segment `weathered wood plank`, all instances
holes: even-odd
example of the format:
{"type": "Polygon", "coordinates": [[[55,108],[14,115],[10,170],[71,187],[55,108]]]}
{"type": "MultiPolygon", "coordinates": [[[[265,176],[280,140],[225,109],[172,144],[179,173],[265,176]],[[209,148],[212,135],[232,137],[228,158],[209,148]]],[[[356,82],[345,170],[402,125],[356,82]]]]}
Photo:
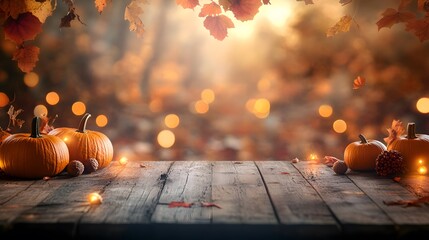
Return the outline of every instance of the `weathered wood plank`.
{"type": "MultiPolygon", "coordinates": [[[[354,173],[352,172],[346,175],[381,208],[397,226],[398,234],[399,237],[403,237],[411,233],[413,234],[417,231],[426,231],[426,234],[429,234],[429,207],[425,205],[418,207],[410,207],[406,208],[399,206],[389,206],[383,203],[383,201],[410,200],[415,199],[418,197],[392,179],[379,177],[374,173],[354,173]]],[[[414,183],[413,186],[417,186],[414,183]]]]}
{"type": "Polygon", "coordinates": [[[429,195],[429,175],[421,175],[413,174],[415,175],[410,175],[401,177],[401,179],[400,184],[408,189],[417,195],[421,197],[429,195]]]}
{"type": "Polygon", "coordinates": [[[213,213],[212,222],[219,224],[279,224],[262,179],[256,166],[252,161],[235,162],[223,161],[218,161],[213,165],[212,198],[213,202],[219,205],[222,209],[213,208],[213,213]]]}
{"type": "Polygon", "coordinates": [[[1,176],[3,177],[0,177],[0,206],[4,205],[6,203],[11,199],[20,193],[26,190],[33,184],[37,182],[38,181],[32,180],[27,180],[13,179],[5,176],[1,176]]]}
{"type": "Polygon", "coordinates": [[[155,211],[152,217],[152,222],[157,223],[210,223],[211,219],[211,208],[200,207],[202,202],[211,202],[212,162],[202,161],[179,161],[174,163],[168,174],[166,177],[166,183],[155,211]],[[185,208],[181,207],[177,208],[169,208],[168,204],[174,201],[193,203],[192,208],[185,208]]]}
{"type": "Polygon", "coordinates": [[[311,161],[302,161],[292,166],[297,168],[315,189],[328,206],[341,225],[342,233],[347,236],[359,236],[359,234],[372,234],[373,236],[386,237],[385,234],[389,235],[395,233],[395,225],[382,209],[376,204],[358,187],[345,175],[336,175],[332,169],[323,164],[311,161]]]}
{"type": "Polygon", "coordinates": [[[290,162],[280,161],[257,161],[256,164],[261,174],[267,188],[270,197],[282,226],[282,233],[290,237],[298,235],[300,236],[313,237],[316,235],[320,238],[324,237],[328,239],[339,235],[340,232],[335,219],[325,203],[315,190],[301,174],[290,162]]]}

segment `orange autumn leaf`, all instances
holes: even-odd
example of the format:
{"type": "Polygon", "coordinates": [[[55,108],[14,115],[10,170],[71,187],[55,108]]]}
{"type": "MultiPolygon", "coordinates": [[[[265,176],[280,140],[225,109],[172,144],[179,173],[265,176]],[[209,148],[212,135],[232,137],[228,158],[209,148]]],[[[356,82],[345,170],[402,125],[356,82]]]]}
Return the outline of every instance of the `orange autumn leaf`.
{"type": "Polygon", "coordinates": [[[180,5],[181,6],[186,9],[193,9],[197,6],[199,5],[199,0],[176,0],[176,4],[180,5]]]}
{"type": "Polygon", "coordinates": [[[391,128],[387,128],[388,134],[389,134],[388,137],[384,138],[384,140],[388,146],[395,140],[401,136],[405,131],[402,121],[398,120],[393,120],[392,123],[391,128]]]}
{"type": "Polygon", "coordinates": [[[204,17],[209,16],[218,15],[222,13],[222,11],[221,6],[214,2],[209,3],[211,4],[205,4],[201,9],[201,11],[198,16],[200,17],[204,17]]]}
{"type": "Polygon", "coordinates": [[[217,39],[222,40],[227,36],[227,32],[228,28],[232,28],[235,26],[234,25],[231,19],[224,15],[219,15],[217,16],[207,16],[205,20],[204,21],[204,27],[209,30],[211,35],[217,39]]]}
{"type": "Polygon", "coordinates": [[[36,63],[39,59],[38,57],[40,50],[38,47],[32,45],[28,45],[23,47],[16,50],[13,56],[13,60],[16,60],[18,63],[18,67],[22,70],[20,71],[27,72],[25,73],[31,72],[36,65],[36,63]]]}
{"type": "Polygon", "coordinates": [[[330,37],[335,35],[341,32],[347,32],[351,29],[350,28],[352,21],[352,17],[348,15],[345,15],[333,26],[329,28],[328,29],[326,33],[327,37],[330,37]]]}
{"type": "Polygon", "coordinates": [[[353,89],[358,89],[364,86],[366,82],[366,79],[360,76],[358,76],[355,80],[354,78],[353,85],[353,89]]]}
{"type": "Polygon", "coordinates": [[[144,31],[144,26],[142,21],[139,16],[139,15],[143,13],[142,9],[136,0],[133,0],[127,5],[125,10],[124,19],[129,21],[129,30],[132,31],[136,32],[137,36],[140,37],[143,35],[144,31]]]}
{"type": "Polygon", "coordinates": [[[395,24],[403,22],[407,22],[415,18],[415,16],[412,12],[406,11],[399,11],[395,9],[391,8],[387,8],[382,14],[383,17],[376,23],[378,27],[378,31],[379,30],[384,27],[390,28],[395,24]]]}
{"type": "Polygon", "coordinates": [[[258,13],[259,9],[262,5],[262,4],[261,0],[230,0],[231,4],[230,9],[233,13],[235,18],[238,20],[243,21],[252,20],[257,13],[258,13]]]}
{"type": "Polygon", "coordinates": [[[222,208],[218,205],[214,203],[208,202],[201,202],[201,207],[215,207],[220,209],[222,208]]]}
{"type": "Polygon", "coordinates": [[[36,17],[31,13],[28,12],[20,14],[15,20],[11,16],[5,21],[4,26],[5,38],[11,40],[15,42],[19,45],[28,40],[33,40],[42,30],[42,24],[37,17],[36,17]]]}
{"type": "Polygon", "coordinates": [[[226,11],[230,10],[231,4],[230,0],[219,0],[219,5],[223,7],[221,8],[225,9],[223,10],[226,11]]]}
{"type": "Polygon", "coordinates": [[[54,9],[52,5],[52,1],[50,0],[43,1],[37,0],[0,0],[0,12],[4,13],[6,18],[10,16],[15,19],[21,14],[27,12],[31,12],[34,16],[38,18],[40,22],[44,23],[47,17],[51,16],[54,9]]]}
{"type": "Polygon", "coordinates": [[[425,196],[410,200],[405,200],[387,201],[383,201],[384,204],[389,206],[394,205],[400,205],[404,207],[408,207],[412,206],[417,207],[421,207],[421,204],[425,203],[429,203],[429,196],[425,196]]]}
{"type": "Polygon", "coordinates": [[[406,31],[411,32],[418,37],[421,42],[427,40],[429,40],[429,16],[427,16],[423,19],[414,19],[409,21],[406,26],[406,31]]]}
{"type": "Polygon", "coordinates": [[[418,0],[418,8],[419,10],[429,12],[429,0],[418,0]]]}
{"type": "Polygon", "coordinates": [[[96,7],[98,12],[101,13],[102,13],[107,4],[107,0],[96,0],[94,1],[95,7],[96,7]]]}
{"type": "Polygon", "coordinates": [[[183,207],[186,208],[192,208],[190,207],[194,204],[193,203],[181,202],[177,201],[173,201],[169,203],[168,207],[171,208],[183,207]]]}

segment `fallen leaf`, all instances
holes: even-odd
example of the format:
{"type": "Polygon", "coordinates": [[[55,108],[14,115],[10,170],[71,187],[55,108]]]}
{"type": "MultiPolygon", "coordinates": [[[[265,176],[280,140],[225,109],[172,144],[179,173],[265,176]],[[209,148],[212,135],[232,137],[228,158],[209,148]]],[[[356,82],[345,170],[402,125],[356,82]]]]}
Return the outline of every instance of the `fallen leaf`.
{"type": "Polygon", "coordinates": [[[95,7],[96,7],[98,12],[101,14],[106,6],[107,4],[107,0],[96,0],[94,1],[95,7]]]}
{"type": "Polygon", "coordinates": [[[378,31],[379,30],[384,27],[390,28],[395,24],[403,22],[407,22],[413,19],[415,19],[415,14],[409,11],[399,11],[395,9],[391,8],[387,8],[382,14],[383,17],[376,23],[378,27],[378,31]]]}
{"type": "Polygon", "coordinates": [[[234,162],[234,164],[243,164],[243,162],[234,162]]]}
{"type": "Polygon", "coordinates": [[[394,176],[393,181],[398,182],[402,181],[401,180],[401,177],[397,177],[399,176],[395,177],[394,176]]]}
{"type": "Polygon", "coordinates": [[[314,4],[313,0],[296,0],[299,1],[304,1],[305,3],[305,5],[314,4]]]}
{"type": "Polygon", "coordinates": [[[413,19],[408,22],[406,26],[406,31],[414,33],[419,39],[422,42],[429,39],[429,16],[427,16],[423,19],[413,19]]]}
{"type": "Polygon", "coordinates": [[[32,71],[33,69],[36,65],[36,63],[39,59],[38,57],[40,50],[38,47],[32,45],[28,45],[18,49],[14,52],[13,59],[17,61],[18,62],[18,66],[22,71],[27,73],[32,71]]]}
{"type": "Polygon", "coordinates": [[[124,19],[129,21],[129,30],[135,32],[137,32],[136,33],[138,37],[142,37],[144,32],[144,26],[142,21],[139,16],[139,15],[143,13],[143,11],[139,4],[136,0],[132,0],[126,7],[124,15],[124,19]]]}
{"type": "Polygon", "coordinates": [[[51,179],[51,178],[47,176],[46,176],[42,178],[44,179],[42,180],[47,181],[51,179]]]}
{"type": "Polygon", "coordinates": [[[233,13],[235,18],[238,20],[243,21],[252,20],[257,13],[258,13],[259,9],[262,5],[262,4],[261,0],[230,0],[231,4],[230,9],[233,13]]]}
{"type": "Polygon", "coordinates": [[[146,168],[146,166],[142,164],[138,165],[141,167],[139,168],[146,168]]]}
{"type": "Polygon", "coordinates": [[[329,167],[333,167],[333,164],[338,161],[339,161],[341,160],[333,156],[324,156],[324,161],[325,159],[324,164],[325,164],[329,167]]]}
{"type": "Polygon", "coordinates": [[[280,174],[285,175],[291,174],[288,172],[280,172],[280,174]]]}
{"type": "Polygon", "coordinates": [[[355,80],[354,78],[353,85],[353,89],[358,89],[364,86],[366,82],[366,79],[360,76],[358,76],[355,80]]]}
{"type": "Polygon", "coordinates": [[[202,7],[200,12],[198,16],[200,17],[204,17],[209,16],[218,15],[222,13],[222,11],[221,6],[214,2],[209,3],[211,4],[206,4],[202,7]]]}
{"type": "Polygon", "coordinates": [[[53,124],[53,123],[56,119],[59,116],[57,115],[56,115],[52,118],[44,115],[40,117],[39,129],[40,133],[47,134],[54,129],[53,124]]]}
{"type": "Polygon", "coordinates": [[[227,32],[228,28],[234,28],[234,25],[231,19],[224,15],[219,15],[217,16],[207,16],[205,20],[204,21],[204,27],[210,31],[210,35],[214,37],[219,40],[223,40],[227,35],[227,32]]]}
{"type": "Polygon", "coordinates": [[[199,0],[176,0],[176,4],[180,5],[181,6],[186,9],[193,9],[197,6],[199,5],[199,0]]]}
{"type": "Polygon", "coordinates": [[[384,140],[388,146],[395,140],[402,135],[405,131],[403,124],[400,120],[393,120],[392,123],[391,128],[387,128],[388,134],[389,134],[388,137],[384,138],[384,140]]]}
{"type": "Polygon", "coordinates": [[[425,203],[429,203],[429,196],[426,196],[415,199],[409,200],[405,200],[387,201],[383,201],[384,204],[389,206],[394,205],[401,205],[404,207],[411,207],[409,206],[421,207],[421,205],[419,204],[425,203]]]}
{"type": "Polygon", "coordinates": [[[194,204],[193,203],[181,202],[175,201],[173,201],[169,203],[168,207],[171,208],[183,207],[186,208],[192,208],[190,207],[194,204]]]}
{"type": "Polygon", "coordinates": [[[341,32],[347,32],[351,29],[350,28],[352,21],[352,17],[348,15],[345,15],[333,26],[329,28],[328,29],[326,33],[327,37],[330,37],[335,35],[341,32]]]}
{"type": "Polygon", "coordinates": [[[29,12],[20,14],[16,19],[8,17],[4,24],[5,38],[13,41],[20,46],[24,41],[36,39],[35,38],[38,34],[42,32],[42,24],[39,19],[29,12]]]}
{"type": "Polygon", "coordinates": [[[208,202],[201,202],[201,207],[215,207],[220,209],[222,208],[218,205],[214,203],[208,202]]]}

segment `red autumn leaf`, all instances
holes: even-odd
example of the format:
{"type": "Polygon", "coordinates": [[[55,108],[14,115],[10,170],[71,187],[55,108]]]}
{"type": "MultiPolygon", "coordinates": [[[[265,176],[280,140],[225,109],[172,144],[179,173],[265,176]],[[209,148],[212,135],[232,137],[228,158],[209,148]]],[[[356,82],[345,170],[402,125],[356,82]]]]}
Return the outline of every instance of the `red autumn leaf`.
{"type": "Polygon", "coordinates": [[[40,117],[39,129],[40,133],[47,134],[54,129],[53,124],[56,119],[58,116],[59,115],[55,115],[55,117],[51,118],[47,116],[44,115],[40,117]]]}
{"type": "Polygon", "coordinates": [[[386,143],[388,145],[402,135],[405,131],[403,124],[400,120],[393,120],[392,123],[391,128],[388,128],[387,130],[389,134],[388,137],[384,138],[384,140],[386,143]]]}
{"type": "Polygon", "coordinates": [[[214,203],[208,202],[202,202],[201,205],[201,207],[215,207],[220,209],[222,208],[218,205],[214,203]]]}
{"type": "Polygon", "coordinates": [[[425,203],[429,203],[429,196],[426,196],[415,199],[409,200],[405,200],[387,201],[383,201],[384,204],[389,206],[394,205],[401,205],[404,207],[408,207],[413,206],[418,207],[422,206],[419,204],[425,203]]]}
{"type": "Polygon", "coordinates": [[[414,19],[409,21],[406,26],[406,31],[414,33],[419,39],[422,42],[429,39],[429,17],[427,16],[423,19],[414,19]]]}
{"type": "Polygon", "coordinates": [[[33,40],[42,30],[42,24],[37,17],[36,17],[31,13],[27,12],[19,15],[17,19],[13,19],[12,17],[8,17],[8,18],[4,24],[4,30],[6,39],[9,39],[15,42],[19,45],[28,40],[33,40]]]}
{"type": "Polygon", "coordinates": [[[144,31],[144,26],[142,21],[139,16],[139,15],[143,13],[142,9],[137,1],[131,1],[126,7],[124,15],[124,19],[129,21],[129,30],[132,31],[136,32],[137,36],[140,37],[143,35],[144,31]]]}
{"type": "Polygon", "coordinates": [[[378,31],[379,30],[384,27],[390,28],[395,24],[403,22],[407,22],[413,19],[415,19],[415,17],[414,13],[407,11],[399,11],[395,9],[391,8],[387,8],[382,14],[383,17],[376,23],[378,27],[378,31]]]}
{"type": "Polygon", "coordinates": [[[305,3],[305,5],[314,4],[313,0],[296,0],[299,1],[304,1],[305,3]]]}
{"type": "Polygon", "coordinates": [[[186,9],[193,9],[197,6],[199,5],[199,0],[176,0],[176,4],[180,5],[181,6],[186,9]]]}
{"type": "Polygon", "coordinates": [[[95,0],[94,2],[98,12],[101,13],[102,13],[107,4],[107,0],[95,0]]]}
{"type": "Polygon", "coordinates": [[[260,7],[261,7],[262,3],[260,0],[230,0],[231,4],[230,9],[233,13],[236,19],[242,21],[252,20],[254,17],[258,12],[260,7]]]}
{"type": "Polygon", "coordinates": [[[291,174],[288,172],[280,172],[280,174],[285,175],[291,174]]]}
{"type": "Polygon", "coordinates": [[[228,28],[232,28],[235,26],[234,25],[231,19],[224,15],[220,15],[216,16],[207,16],[205,20],[204,21],[204,27],[210,31],[210,35],[214,37],[219,40],[223,40],[227,35],[227,32],[228,28]]]}
{"type": "Polygon", "coordinates": [[[325,164],[329,167],[333,167],[333,164],[338,161],[339,161],[339,159],[335,157],[331,156],[324,156],[324,160],[325,160],[324,164],[325,164]]]}
{"type": "Polygon", "coordinates": [[[194,203],[180,202],[177,201],[173,201],[169,203],[168,207],[171,208],[175,208],[179,207],[190,208],[193,204],[194,203]]]}
{"type": "Polygon", "coordinates": [[[358,76],[355,80],[354,78],[353,85],[353,89],[358,89],[364,86],[366,82],[366,79],[360,76],[358,76]]]}
{"type": "Polygon", "coordinates": [[[36,65],[36,63],[39,59],[38,57],[40,50],[38,47],[32,45],[28,45],[23,47],[16,50],[13,56],[13,60],[16,60],[18,63],[18,67],[24,72],[31,72],[36,65]]]}
{"type": "Polygon", "coordinates": [[[201,9],[201,11],[198,16],[201,17],[205,17],[211,15],[209,16],[217,15],[222,13],[222,11],[221,6],[214,2],[209,3],[211,4],[205,4],[201,9]]]}
{"type": "Polygon", "coordinates": [[[392,180],[396,182],[400,182],[401,181],[401,177],[397,176],[396,178],[395,176],[392,180]]]}

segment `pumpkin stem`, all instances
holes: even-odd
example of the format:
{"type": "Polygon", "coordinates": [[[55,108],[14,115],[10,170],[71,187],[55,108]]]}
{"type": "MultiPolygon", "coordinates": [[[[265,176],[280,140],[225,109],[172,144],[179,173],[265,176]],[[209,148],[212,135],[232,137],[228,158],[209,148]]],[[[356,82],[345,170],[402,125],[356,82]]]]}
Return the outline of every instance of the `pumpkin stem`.
{"type": "Polygon", "coordinates": [[[82,118],[80,122],[79,126],[77,130],[77,132],[84,133],[85,133],[86,129],[86,125],[89,117],[91,117],[91,114],[87,113],[86,113],[82,118]]]}
{"type": "Polygon", "coordinates": [[[359,134],[359,137],[361,141],[361,144],[365,144],[368,143],[367,139],[363,136],[365,135],[359,134]]]}
{"type": "Polygon", "coordinates": [[[407,139],[413,139],[417,138],[415,131],[415,123],[408,123],[407,128],[407,139]]]}
{"type": "Polygon", "coordinates": [[[40,118],[38,117],[34,117],[32,121],[31,128],[31,133],[30,137],[33,138],[40,138],[42,137],[40,133],[39,126],[40,118]]]}

